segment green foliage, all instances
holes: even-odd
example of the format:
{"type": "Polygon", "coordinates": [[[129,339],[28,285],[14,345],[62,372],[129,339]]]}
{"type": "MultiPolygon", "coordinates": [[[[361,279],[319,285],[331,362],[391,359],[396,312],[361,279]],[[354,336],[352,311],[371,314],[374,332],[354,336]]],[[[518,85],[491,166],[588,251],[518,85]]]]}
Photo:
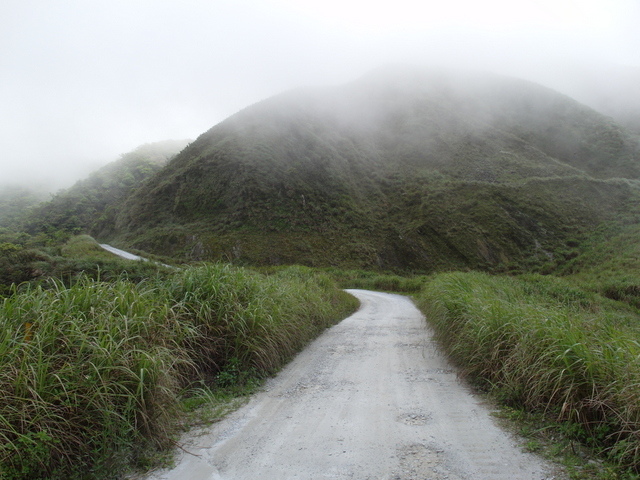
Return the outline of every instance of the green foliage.
{"type": "Polygon", "coordinates": [[[1,244],[0,245],[0,255],[5,255],[9,256],[14,255],[22,249],[20,246],[10,243],[6,242],[1,244]]]}
{"type": "MultiPolygon", "coordinates": [[[[306,226],[295,220],[296,210],[290,210],[293,216],[274,219],[268,211],[242,221],[226,223],[227,216],[214,216],[186,224],[169,219],[138,234],[125,234],[120,241],[125,244],[129,242],[146,251],[161,252],[185,259],[213,259],[255,265],[301,264],[319,267],[337,266],[346,269],[377,269],[407,274],[451,269],[528,270],[554,267],[575,255],[573,244],[582,242],[602,222],[626,210],[629,202],[638,198],[638,191],[630,185],[580,177],[526,180],[514,185],[447,181],[428,183],[419,178],[398,180],[384,189],[384,193],[369,199],[368,212],[358,216],[357,222],[339,213],[325,219],[308,217],[306,226]],[[275,228],[280,222],[288,227],[275,228]]],[[[212,190],[199,191],[196,183],[189,190],[204,201],[212,190]]],[[[331,208],[320,203],[319,212],[331,212],[331,208]]],[[[273,205],[274,197],[261,204],[266,208],[273,205]]]]}
{"type": "Polygon", "coordinates": [[[48,287],[30,286],[4,299],[0,304],[0,433],[0,477],[14,479],[52,478],[114,478],[127,463],[147,460],[144,450],[170,447],[185,393],[201,385],[230,387],[234,382],[273,373],[311,338],[355,308],[356,300],[336,288],[329,278],[302,268],[286,269],[268,277],[225,265],[205,265],[176,271],[165,280],[158,278],[137,284],[123,278],[107,283],[82,277],[69,286],[54,280],[48,287]]]}
{"type": "Polygon", "coordinates": [[[151,277],[169,275],[170,269],[152,262],[134,262],[121,259],[101,248],[93,238],[85,235],[72,237],[65,243],[58,247],[25,248],[24,246],[7,243],[0,244],[0,296],[10,294],[15,286],[26,282],[37,283],[46,283],[49,278],[58,279],[69,285],[74,283],[78,278],[89,277],[106,281],[115,280],[124,275],[130,280],[138,282],[151,277]]]}
{"type": "Polygon", "coordinates": [[[68,478],[69,470],[78,472],[89,467],[102,468],[135,441],[147,440],[162,444],[167,442],[167,419],[175,403],[173,399],[177,372],[188,364],[188,358],[181,354],[174,339],[184,335],[180,325],[173,321],[169,306],[161,301],[156,290],[147,286],[136,289],[130,283],[122,281],[111,284],[101,284],[86,280],[68,288],[57,282],[52,289],[33,288],[4,300],[0,314],[4,339],[0,345],[2,362],[0,385],[4,400],[0,412],[0,434],[3,438],[0,454],[0,468],[10,473],[28,470],[30,474],[16,478],[68,478]],[[33,444],[32,450],[41,454],[36,464],[29,456],[23,457],[19,446],[27,441],[33,444]],[[35,437],[41,431],[46,437],[35,437]],[[32,470],[37,467],[37,476],[32,470]]]}
{"type": "Polygon", "coordinates": [[[30,188],[18,186],[0,186],[0,228],[9,228],[13,230],[17,230],[33,208],[45,199],[42,193],[30,188]]]}
{"type": "Polygon", "coordinates": [[[61,256],[68,258],[73,258],[77,259],[84,258],[99,259],[97,258],[108,259],[114,259],[114,255],[100,247],[98,243],[91,237],[87,235],[78,235],[70,238],[60,249],[61,256]]]}
{"type": "Polygon", "coordinates": [[[45,263],[50,259],[45,253],[36,250],[28,249],[13,244],[5,243],[0,248],[0,298],[11,291],[12,285],[16,285],[36,279],[42,275],[42,271],[36,266],[45,263]]]}
{"type": "Polygon", "coordinates": [[[86,179],[79,181],[69,189],[59,192],[48,201],[33,209],[24,220],[26,230],[32,234],[60,231],[73,235],[108,229],[119,204],[128,194],[161,168],[179,151],[188,143],[184,141],[166,141],[143,145],[133,151],[123,155],[119,160],[111,163],[95,172],[86,179]]]}
{"type": "Polygon", "coordinates": [[[536,413],[517,408],[502,406],[494,414],[501,422],[505,428],[516,431],[518,435],[526,439],[524,447],[528,450],[550,459],[557,464],[562,464],[568,477],[573,480],[638,480],[638,474],[630,470],[621,468],[619,464],[594,455],[593,449],[576,441],[576,432],[581,429],[580,425],[567,423],[558,423],[541,412],[536,413]]]}
{"type": "Polygon", "coordinates": [[[464,372],[510,405],[521,405],[533,411],[542,411],[574,426],[574,435],[591,447],[597,447],[620,464],[636,468],[640,466],[640,371],[636,362],[640,352],[640,316],[626,305],[606,300],[593,293],[574,287],[559,279],[539,276],[503,277],[477,273],[453,273],[437,275],[418,296],[419,304],[436,330],[438,339],[464,372]]]}
{"type": "Polygon", "coordinates": [[[595,291],[608,298],[623,301],[635,307],[640,309],[640,226],[637,222],[640,216],[623,221],[601,226],[585,243],[577,255],[559,269],[557,273],[565,276],[572,281],[590,290],[595,291]]]}
{"type": "Polygon", "coordinates": [[[273,373],[311,338],[328,326],[327,317],[336,305],[347,305],[345,312],[355,307],[355,301],[343,292],[336,291],[332,281],[303,267],[290,267],[265,278],[254,272],[220,264],[198,268],[191,268],[174,276],[168,293],[173,300],[188,309],[188,313],[203,333],[203,343],[194,347],[198,352],[198,361],[202,370],[217,372],[232,361],[238,364],[243,370],[250,369],[264,373],[273,373]],[[300,325],[297,318],[306,318],[306,324],[300,325]]]}
{"type": "Polygon", "coordinates": [[[331,277],[335,279],[342,288],[352,288],[359,289],[380,290],[390,292],[414,293],[420,291],[429,277],[423,276],[413,276],[409,277],[363,270],[343,270],[334,268],[325,270],[331,277]]]}

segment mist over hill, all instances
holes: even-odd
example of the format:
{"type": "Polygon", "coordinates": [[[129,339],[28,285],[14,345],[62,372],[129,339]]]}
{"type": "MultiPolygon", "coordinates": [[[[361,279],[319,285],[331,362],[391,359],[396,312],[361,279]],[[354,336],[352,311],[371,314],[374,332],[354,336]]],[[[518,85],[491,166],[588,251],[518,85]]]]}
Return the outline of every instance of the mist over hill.
{"type": "Polygon", "coordinates": [[[592,107],[603,114],[611,116],[618,123],[634,133],[640,135],[640,67],[613,65],[608,65],[604,67],[600,66],[591,68],[583,67],[567,76],[564,82],[556,80],[557,83],[565,83],[562,87],[571,93],[575,98],[592,107]],[[577,83],[575,79],[581,79],[577,83]]]}
{"type": "Polygon", "coordinates": [[[121,201],[144,181],[159,170],[187,144],[189,140],[167,140],[143,145],[121,156],[121,158],[104,166],[93,173],[87,178],[77,182],[71,187],[56,194],[47,202],[33,208],[24,221],[24,228],[31,233],[45,232],[51,230],[59,230],[69,233],[82,233],[99,230],[101,223],[111,223],[121,201]]]}
{"type": "Polygon", "coordinates": [[[624,211],[637,199],[637,180],[640,176],[640,151],[638,138],[605,116],[561,94],[529,82],[487,74],[456,71],[432,71],[401,67],[377,70],[352,83],[336,87],[298,89],[268,99],[244,109],[206,132],[130,195],[118,210],[113,223],[103,224],[99,234],[142,249],[192,259],[222,259],[261,264],[296,263],[384,268],[421,271],[448,268],[506,268],[554,261],[571,250],[588,230],[624,211]]]}

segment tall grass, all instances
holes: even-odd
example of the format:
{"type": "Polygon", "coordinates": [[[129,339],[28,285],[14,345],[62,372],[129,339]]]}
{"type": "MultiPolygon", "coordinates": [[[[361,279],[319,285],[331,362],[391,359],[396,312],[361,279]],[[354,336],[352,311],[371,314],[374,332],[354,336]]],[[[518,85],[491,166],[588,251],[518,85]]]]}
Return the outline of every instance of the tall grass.
{"type": "Polygon", "coordinates": [[[392,292],[414,293],[420,291],[428,277],[424,275],[408,276],[402,276],[390,273],[382,273],[364,270],[349,270],[334,268],[327,268],[323,270],[337,281],[340,286],[344,288],[355,288],[377,290],[392,292]]]}
{"type": "Polygon", "coordinates": [[[181,306],[184,313],[201,334],[201,339],[205,344],[197,346],[192,354],[197,358],[201,368],[216,370],[232,359],[239,362],[243,368],[252,368],[261,373],[272,373],[280,367],[284,361],[335,320],[355,308],[356,301],[335,287],[335,283],[328,278],[304,267],[288,267],[268,276],[244,269],[219,264],[189,269],[174,277],[168,284],[167,293],[174,303],[181,306]],[[199,355],[206,352],[204,359],[199,355]]]}
{"type": "Polygon", "coordinates": [[[230,363],[259,375],[273,372],[309,339],[354,308],[354,300],[336,288],[332,282],[305,269],[292,268],[269,277],[225,265],[208,265],[173,273],[167,280],[156,280],[134,284],[124,279],[106,283],[84,278],[68,287],[54,280],[48,287],[37,286],[3,299],[0,310],[0,479],[76,478],[98,478],[113,475],[133,461],[142,447],[165,448],[171,444],[180,406],[179,398],[189,385],[210,381],[230,363]]]}
{"type": "Polygon", "coordinates": [[[619,223],[600,227],[583,247],[581,253],[561,267],[557,273],[568,276],[572,280],[587,289],[595,291],[608,298],[625,302],[640,310],[640,241],[640,226],[636,217],[619,223]]]}
{"type": "Polygon", "coordinates": [[[436,276],[419,295],[418,302],[437,332],[437,336],[452,358],[467,374],[508,403],[547,413],[573,425],[584,441],[601,449],[622,465],[639,468],[640,461],[640,318],[630,307],[606,300],[550,277],[528,276],[517,278],[499,277],[478,273],[453,273],[436,276]]]}
{"type": "Polygon", "coordinates": [[[167,439],[165,416],[170,415],[174,404],[176,382],[175,373],[180,363],[190,361],[181,353],[177,340],[185,326],[177,323],[169,305],[161,300],[154,289],[143,286],[136,287],[124,281],[107,284],[84,280],[67,289],[56,281],[50,289],[37,287],[4,300],[0,312],[2,338],[0,342],[0,386],[3,402],[0,406],[0,472],[4,478],[37,478],[62,477],[70,471],[79,475],[87,465],[100,469],[121,456],[123,449],[133,442],[144,438],[161,442],[167,439]]]}

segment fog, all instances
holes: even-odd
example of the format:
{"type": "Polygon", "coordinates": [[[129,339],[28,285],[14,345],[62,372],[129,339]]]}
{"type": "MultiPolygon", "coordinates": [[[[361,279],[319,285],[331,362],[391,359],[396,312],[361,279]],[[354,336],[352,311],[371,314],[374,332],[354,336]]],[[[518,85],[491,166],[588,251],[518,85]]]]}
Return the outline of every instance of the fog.
{"type": "Polygon", "coordinates": [[[640,112],[640,3],[636,0],[529,0],[517,2],[502,0],[396,1],[304,0],[115,0],[104,2],[89,0],[4,0],[0,25],[0,184],[15,183],[37,185],[53,190],[66,187],[93,170],[144,143],[170,139],[194,138],[241,108],[288,89],[306,85],[329,85],[349,82],[375,68],[391,63],[476,68],[529,79],[556,89],[619,119],[640,112]]]}

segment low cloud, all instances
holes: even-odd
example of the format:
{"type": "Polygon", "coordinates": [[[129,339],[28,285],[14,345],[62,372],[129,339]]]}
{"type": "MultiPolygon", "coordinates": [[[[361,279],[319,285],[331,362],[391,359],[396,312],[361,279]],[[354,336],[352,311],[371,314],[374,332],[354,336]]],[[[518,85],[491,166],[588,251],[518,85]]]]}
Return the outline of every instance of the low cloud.
{"type": "Polygon", "coordinates": [[[0,22],[4,40],[0,46],[0,115],[1,183],[49,181],[54,189],[67,186],[96,167],[143,143],[173,138],[193,138],[238,110],[273,94],[303,85],[337,84],[350,81],[381,65],[397,62],[479,68],[531,79],[565,92],[612,114],[626,105],[640,105],[640,100],[633,95],[633,75],[638,75],[640,3],[629,0],[599,1],[486,1],[419,2],[403,0],[393,2],[260,0],[159,2],[149,0],[100,2],[7,1],[0,22]],[[625,101],[614,96],[624,86],[625,101]]]}

